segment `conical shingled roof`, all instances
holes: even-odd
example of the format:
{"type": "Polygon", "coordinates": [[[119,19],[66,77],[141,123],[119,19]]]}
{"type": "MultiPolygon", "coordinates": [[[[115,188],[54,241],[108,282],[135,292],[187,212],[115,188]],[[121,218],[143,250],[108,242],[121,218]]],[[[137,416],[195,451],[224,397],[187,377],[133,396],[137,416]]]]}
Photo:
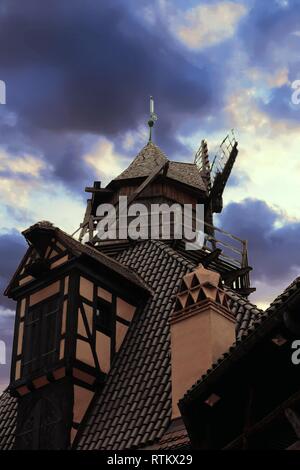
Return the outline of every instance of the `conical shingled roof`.
{"type": "Polygon", "coordinates": [[[135,178],[148,176],[157,166],[163,163],[168,161],[167,157],[163,153],[158,146],[151,142],[148,142],[142,149],[131,163],[115,180],[135,178]]]}
{"type": "Polygon", "coordinates": [[[166,176],[169,178],[202,191],[206,191],[206,186],[196,165],[192,163],[170,161],[157,145],[152,142],[148,142],[142,149],[131,163],[114,181],[118,181],[128,179],[140,178],[149,176],[154,170],[157,167],[163,163],[169,161],[169,166],[166,176]]]}

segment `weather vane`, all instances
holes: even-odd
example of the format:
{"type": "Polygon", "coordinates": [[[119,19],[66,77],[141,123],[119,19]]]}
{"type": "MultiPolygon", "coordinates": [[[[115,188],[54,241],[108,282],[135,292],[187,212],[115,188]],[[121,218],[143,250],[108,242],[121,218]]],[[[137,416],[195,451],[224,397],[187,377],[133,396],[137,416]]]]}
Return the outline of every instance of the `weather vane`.
{"type": "Polygon", "coordinates": [[[148,122],[149,130],[149,142],[153,141],[152,140],[152,128],[154,125],[158,118],[158,117],[154,111],[154,100],[152,96],[150,96],[150,118],[148,122]]]}

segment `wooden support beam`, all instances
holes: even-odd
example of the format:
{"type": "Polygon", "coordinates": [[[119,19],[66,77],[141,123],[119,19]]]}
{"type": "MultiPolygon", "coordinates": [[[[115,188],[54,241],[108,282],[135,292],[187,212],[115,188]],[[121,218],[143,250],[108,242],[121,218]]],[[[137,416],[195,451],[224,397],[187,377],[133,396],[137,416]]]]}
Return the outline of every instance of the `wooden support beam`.
{"type": "Polygon", "coordinates": [[[256,288],[246,287],[242,287],[244,288],[234,288],[235,292],[244,297],[247,297],[252,293],[256,291],[256,288]]]}
{"type": "Polygon", "coordinates": [[[108,194],[113,194],[113,191],[109,189],[105,188],[86,187],[85,187],[85,192],[92,193],[102,194],[100,193],[108,194]]]}
{"type": "Polygon", "coordinates": [[[159,174],[162,170],[164,170],[163,174],[167,174],[166,173],[169,163],[169,161],[165,161],[160,165],[157,166],[153,171],[141,184],[134,192],[131,196],[128,197],[128,205],[130,205],[146,188],[159,174]]]}
{"type": "Polygon", "coordinates": [[[169,161],[167,161],[163,169],[163,175],[164,177],[168,175],[167,174],[169,167],[169,161]]]}
{"type": "Polygon", "coordinates": [[[300,439],[300,418],[297,413],[290,408],[286,408],[284,412],[287,419],[293,428],[298,438],[300,439]]]}
{"type": "Polygon", "coordinates": [[[223,279],[226,283],[230,283],[236,280],[237,278],[249,273],[252,269],[253,268],[249,266],[238,269],[236,269],[227,273],[224,273],[223,278],[223,279]]]}
{"type": "Polygon", "coordinates": [[[292,422],[296,424],[298,430],[299,419],[298,415],[291,410],[291,406],[299,405],[300,399],[300,392],[297,391],[285,401],[258,422],[253,425],[252,427],[225,446],[224,449],[236,448],[238,444],[242,442],[244,435],[247,439],[250,436],[257,434],[261,432],[266,432],[267,428],[272,426],[275,420],[284,414],[290,423],[292,419],[292,422]],[[285,410],[290,409],[292,413],[288,412],[288,417],[285,410]],[[294,418],[296,414],[296,419],[294,418]]]}
{"type": "Polygon", "coordinates": [[[92,216],[90,216],[88,223],[89,237],[89,241],[90,243],[93,239],[94,225],[94,221],[92,216]]]}
{"type": "MultiPolygon", "coordinates": [[[[91,216],[91,203],[92,203],[91,199],[88,199],[87,201],[87,205],[85,214],[83,222],[80,227],[81,229],[80,235],[79,237],[79,241],[83,241],[82,240],[87,230],[88,223],[91,216]]],[[[72,234],[73,237],[74,235],[77,231],[72,234]]]]}
{"type": "Polygon", "coordinates": [[[213,261],[217,260],[222,252],[222,250],[218,248],[208,254],[201,260],[201,264],[203,264],[203,266],[207,268],[213,261]]]}

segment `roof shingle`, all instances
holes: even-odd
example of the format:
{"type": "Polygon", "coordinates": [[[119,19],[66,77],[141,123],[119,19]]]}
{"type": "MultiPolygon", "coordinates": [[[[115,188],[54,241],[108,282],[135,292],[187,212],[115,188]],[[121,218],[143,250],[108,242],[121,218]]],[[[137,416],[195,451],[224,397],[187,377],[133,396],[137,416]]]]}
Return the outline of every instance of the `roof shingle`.
{"type": "Polygon", "coordinates": [[[17,400],[16,398],[11,397],[7,391],[4,391],[0,396],[0,450],[9,450],[13,448],[15,437],[16,422],[17,400]]]}
{"type": "Polygon", "coordinates": [[[169,161],[169,164],[166,176],[169,178],[187,185],[202,191],[206,191],[206,187],[198,168],[194,163],[190,163],[170,161],[168,159],[155,143],[149,142],[139,153],[127,168],[117,177],[112,181],[116,181],[135,178],[147,177],[152,173],[155,168],[165,162],[169,161]]]}

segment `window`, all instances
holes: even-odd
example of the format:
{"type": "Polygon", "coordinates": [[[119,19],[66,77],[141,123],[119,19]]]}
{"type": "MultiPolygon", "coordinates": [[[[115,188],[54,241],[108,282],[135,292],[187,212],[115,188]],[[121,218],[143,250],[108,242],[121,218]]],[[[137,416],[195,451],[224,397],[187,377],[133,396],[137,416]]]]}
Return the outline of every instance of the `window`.
{"type": "Polygon", "coordinates": [[[111,304],[102,299],[98,299],[95,319],[96,329],[97,329],[110,336],[111,335],[112,325],[112,311],[111,304]]]}
{"type": "Polygon", "coordinates": [[[57,357],[59,333],[59,314],[59,297],[58,295],[29,308],[28,312],[25,319],[25,325],[22,363],[23,367],[23,375],[27,375],[42,369],[47,369],[56,361],[57,357]]]}

